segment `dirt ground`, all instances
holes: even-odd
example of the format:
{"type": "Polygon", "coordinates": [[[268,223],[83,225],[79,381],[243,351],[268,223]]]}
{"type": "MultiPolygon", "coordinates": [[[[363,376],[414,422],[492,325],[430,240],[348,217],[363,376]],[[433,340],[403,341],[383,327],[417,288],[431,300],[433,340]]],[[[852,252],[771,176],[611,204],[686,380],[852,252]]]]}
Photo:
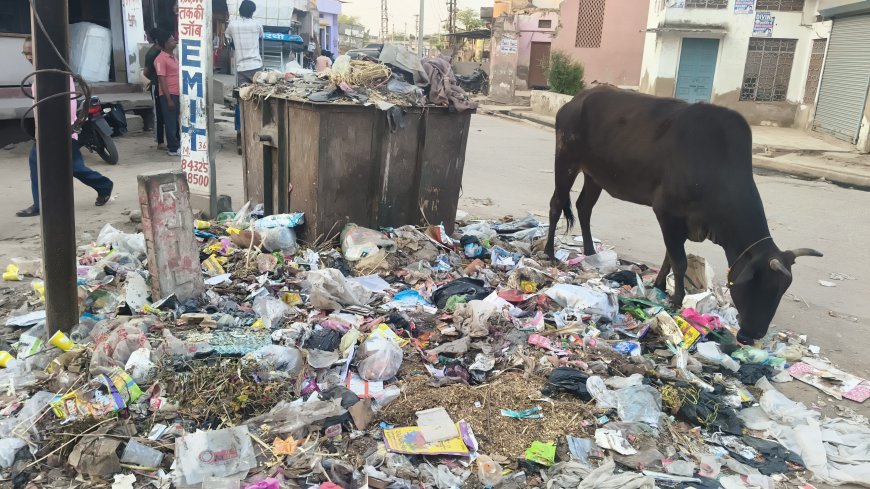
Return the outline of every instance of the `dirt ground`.
{"type": "MultiPolygon", "coordinates": [[[[809,335],[809,343],[821,346],[822,355],[853,374],[870,378],[870,335],[867,299],[870,262],[866,252],[870,229],[870,193],[838,187],[824,182],[807,181],[776,175],[756,175],[773,236],[781,248],[813,247],[825,253],[825,258],[802,258],[795,268],[795,280],[776,317],[775,326],[809,335]],[[831,273],[846,274],[847,280],[831,280],[831,273]],[[836,287],[821,287],[819,280],[834,282],[836,287]]],[[[530,213],[545,219],[553,186],[554,139],[552,130],[530,124],[481,115],[473,116],[459,209],[476,216],[489,218],[530,213]]],[[[158,151],[149,135],[139,133],[116,139],[122,161],[116,166],[106,165],[95,155],[84,152],[87,164],[115,180],[114,200],[102,209],[94,206],[95,193],[76,181],[76,227],[79,242],[94,240],[104,223],[131,225],[126,214],[138,208],[136,175],[145,172],[178,167],[178,160],[158,151]]],[[[14,212],[30,205],[29,176],[27,161],[28,144],[20,144],[14,149],[0,152],[0,168],[5,176],[0,189],[5,194],[0,212],[0,265],[15,256],[36,257],[40,254],[39,219],[16,218],[14,212]]],[[[652,210],[603,196],[593,214],[592,225],[595,236],[614,246],[622,257],[658,266],[665,251],[652,210]]],[[[218,134],[217,177],[219,192],[230,195],[236,208],[243,204],[242,159],[236,153],[231,114],[223,110],[217,122],[218,134]]],[[[780,385],[787,395],[835,414],[835,405],[843,405],[870,417],[870,402],[860,405],[850,401],[835,402],[811,387],[796,382],[780,385]]],[[[688,250],[710,260],[721,282],[726,266],[722,250],[710,243],[689,245],[688,250]]],[[[574,187],[578,192],[582,184],[579,180],[574,187]]]]}

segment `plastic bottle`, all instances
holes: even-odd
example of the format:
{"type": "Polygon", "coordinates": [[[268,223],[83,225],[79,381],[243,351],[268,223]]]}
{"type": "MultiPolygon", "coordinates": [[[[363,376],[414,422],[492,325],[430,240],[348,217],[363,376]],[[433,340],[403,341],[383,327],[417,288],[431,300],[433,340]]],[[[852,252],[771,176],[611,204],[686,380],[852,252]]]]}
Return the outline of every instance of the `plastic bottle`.
{"type": "Polygon", "coordinates": [[[194,227],[198,230],[205,230],[210,228],[211,226],[211,222],[203,220],[195,220],[194,223],[194,227]]]}

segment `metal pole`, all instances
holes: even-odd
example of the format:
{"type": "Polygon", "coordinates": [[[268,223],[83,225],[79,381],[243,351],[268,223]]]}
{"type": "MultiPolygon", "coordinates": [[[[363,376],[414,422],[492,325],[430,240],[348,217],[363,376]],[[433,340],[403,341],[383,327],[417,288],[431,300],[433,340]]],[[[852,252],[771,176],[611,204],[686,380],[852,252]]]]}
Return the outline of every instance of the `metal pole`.
{"type": "MultiPolygon", "coordinates": [[[[46,305],[46,323],[50,335],[57,331],[69,332],[78,322],[79,315],[77,289],[75,232],[70,101],[68,96],[60,96],[40,104],[35,110],[38,167],[46,305]]],[[[34,18],[32,25],[35,66],[37,70],[55,69],[66,71],[66,62],[58,57],[52,45],[56,46],[60,54],[68,60],[68,4],[53,0],[34,0],[34,18]],[[34,19],[37,14],[45,27],[45,34],[34,19]]],[[[70,92],[70,76],[62,73],[40,73],[35,76],[36,96],[37,103],[53,95],[70,92]]]]}
{"type": "Polygon", "coordinates": [[[423,55],[423,47],[424,25],[424,4],[425,0],[420,0],[420,5],[418,21],[418,32],[417,47],[418,55],[422,57],[423,55]]]}

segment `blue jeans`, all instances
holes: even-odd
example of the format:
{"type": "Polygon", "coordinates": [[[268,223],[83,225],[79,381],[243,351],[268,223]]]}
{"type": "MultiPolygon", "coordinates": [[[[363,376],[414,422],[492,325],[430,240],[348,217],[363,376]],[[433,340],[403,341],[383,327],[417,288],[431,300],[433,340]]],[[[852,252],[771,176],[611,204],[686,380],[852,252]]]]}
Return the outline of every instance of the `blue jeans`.
{"type": "Polygon", "coordinates": [[[171,111],[168,105],[165,96],[160,96],[160,101],[165,129],[168,151],[175,152],[179,150],[180,144],[179,119],[180,101],[180,97],[172,94],[171,96],[175,106],[171,111]]]}
{"type": "MultiPolygon", "coordinates": [[[[73,176],[86,185],[92,188],[97,192],[98,196],[102,196],[110,194],[113,187],[113,183],[110,179],[95,171],[87,167],[84,162],[80,149],[80,145],[77,140],[72,140],[72,152],[73,176]]],[[[31,150],[29,158],[32,196],[33,198],[33,204],[36,209],[40,208],[36,145],[34,144],[31,150]]]]}
{"type": "Polygon", "coordinates": [[[161,107],[162,105],[160,101],[159,91],[157,85],[152,85],[151,89],[151,93],[154,104],[155,120],[155,126],[156,142],[159,144],[163,144],[165,131],[163,113],[161,107]]]}

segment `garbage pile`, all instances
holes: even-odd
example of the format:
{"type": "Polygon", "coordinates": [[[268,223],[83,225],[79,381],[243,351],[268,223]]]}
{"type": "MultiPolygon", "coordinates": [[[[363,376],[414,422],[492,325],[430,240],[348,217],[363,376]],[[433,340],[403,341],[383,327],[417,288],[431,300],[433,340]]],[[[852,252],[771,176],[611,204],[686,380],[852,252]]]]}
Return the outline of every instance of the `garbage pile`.
{"type": "MultiPolygon", "coordinates": [[[[185,487],[266,489],[289,488],[526,488],[779,487],[783,482],[870,483],[870,426],[858,415],[831,419],[784,396],[775,386],[793,378],[815,385],[831,396],[860,403],[870,397],[869,382],[833,368],[800,334],[776,331],[758,345],[736,343],[736,312],[699,257],[693,257],[696,289],[679,310],[670,308],[663,292],[650,288],[655,270],[623,260],[600,242],[596,256],[582,256],[579,242],[563,240],[556,264],[544,259],[540,251],[546,228],[532,216],[495,222],[466,222],[453,237],[440,226],[371,230],[351,224],[343,229],[337,246],[299,247],[294,229],[305,223],[302,214],[268,216],[248,207],[196,225],[206,290],[202,298],[150,297],[144,239],[107,225],[96,241],[80,247],[79,282],[81,321],[70,333],[48,335],[39,280],[8,315],[4,337],[10,342],[0,361],[0,464],[3,487],[185,487]]],[[[38,263],[19,259],[3,278],[14,281],[40,275],[38,263]]]]}
{"type": "Polygon", "coordinates": [[[303,68],[295,61],[288,64],[284,72],[270,71],[258,72],[253,78],[254,83],[239,88],[239,95],[242,100],[250,100],[255,97],[264,99],[275,97],[300,101],[357,105],[375,105],[382,110],[387,110],[395,106],[404,107],[440,106],[462,111],[476,108],[478,104],[470,99],[458,83],[449,62],[441,57],[421,59],[406,48],[389,44],[384,47],[379,60],[353,60],[347,55],[339,56],[331,68],[319,73],[303,68]]]}

